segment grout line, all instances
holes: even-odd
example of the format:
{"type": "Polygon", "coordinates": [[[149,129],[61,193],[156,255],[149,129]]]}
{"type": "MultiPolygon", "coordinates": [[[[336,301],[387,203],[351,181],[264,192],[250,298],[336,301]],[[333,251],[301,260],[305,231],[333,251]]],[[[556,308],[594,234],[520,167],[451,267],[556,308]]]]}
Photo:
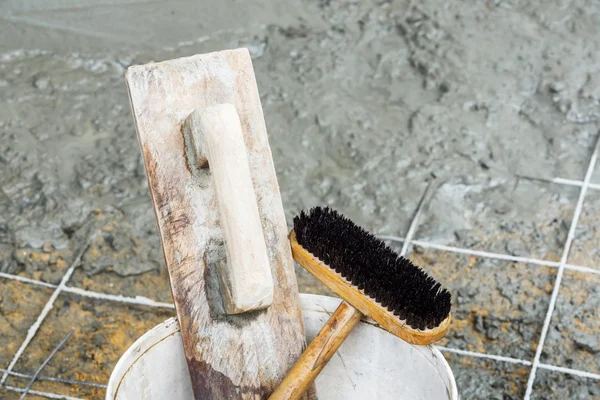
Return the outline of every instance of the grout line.
{"type": "MultiPolygon", "coordinates": [[[[551,261],[517,256],[513,256],[505,254],[460,248],[421,241],[419,240],[412,240],[412,243],[421,247],[445,251],[455,253],[471,255],[484,258],[495,259],[532,264],[557,268],[560,266],[560,262],[551,261]]],[[[600,274],[600,269],[595,269],[588,267],[569,264],[564,264],[565,269],[592,274],[600,274]]],[[[392,237],[384,237],[389,240],[393,240],[392,237]]]]}
{"type": "Polygon", "coordinates": [[[440,350],[440,351],[458,354],[464,356],[486,359],[491,359],[497,361],[512,363],[516,364],[520,364],[529,366],[533,364],[529,361],[508,357],[501,356],[475,352],[446,347],[444,346],[438,346],[434,346],[440,350]]]}
{"type": "MultiPolygon", "coordinates": [[[[91,291],[79,288],[68,286],[64,286],[61,292],[73,294],[95,299],[113,301],[122,303],[148,306],[152,307],[174,309],[174,304],[172,303],[157,302],[144,296],[128,297],[120,295],[115,295],[91,291]]],[[[10,279],[36,285],[55,288],[58,286],[41,281],[21,277],[16,275],[8,274],[0,274],[0,278],[10,279]]],[[[0,371],[5,371],[4,369],[0,368],[0,371]]]]}
{"type": "Polygon", "coordinates": [[[505,254],[495,253],[484,251],[465,249],[425,242],[417,240],[413,240],[413,244],[415,244],[425,248],[429,248],[463,254],[467,254],[484,258],[489,258],[524,263],[548,266],[557,267],[559,266],[559,262],[549,261],[526,257],[516,256],[505,254]]]}
{"type": "MultiPolygon", "coordinates": [[[[80,398],[63,395],[52,393],[38,391],[34,390],[30,390],[29,393],[39,396],[52,399],[71,400],[85,400],[80,398]]],[[[4,386],[7,390],[14,391],[14,392],[23,393],[25,389],[18,388],[11,386],[4,386]]]]}
{"type": "Polygon", "coordinates": [[[25,339],[2,376],[0,380],[0,387],[4,384],[9,374],[37,332],[45,318],[53,307],[54,302],[81,261],[83,255],[89,246],[89,239],[78,253],[73,262],[61,280],[60,284],[56,288],[35,322],[29,329],[25,339]]]}
{"type": "MultiPolygon", "coordinates": [[[[566,185],[583,187],[583,181],[573,180],[561,178],[555,178],[551,180],[552,183],[556,183],[566,185]]],[[[590,189],[600,190],[600,184],[590,183],[589,182],[587,186],[589,190],[590,189]]]]}
{"type": "Polygon", "coordinates": [[[405,241],[405,238],[399,237],[400,236],[386,235],[382,235],[375,233],[373,234],[378,238],[382,240],[387,240],[401,242],[401,243],[405,241]]]}
{"type": "MultiPolygon", "coordinates": [[[[430,186],[428,186],[423,195],[414,216],[406,238],[392,236],[380,235],[381,239],[403,242],[403,254],[407,251],[410,243],[425,247],[451,252],[472,255],[480,257],[535,264],[554,267],[564,268],[587,273],[599,274],[600,271],[587,267],[572,265],[561,262],[556,262],[489,252],[452,247],[418,240],[411,240],[416,230],[423,207],[425,198],[430,186]]],[[[66,286],[67,274],[71,275],[76,264],[73,264],[65,274],[59,286],[40,281],[6,273],[0,273],[0,278],[11,279],[40,286],[57,289],[62,286],[61,291],[96,299],[114,301],[124,303],[166,308],[173,309],[173,304],[157,302],[142,296],[134,298],[95,292],[77,288],[66,286]]],[[[503,362],[516,363],[529,366],[536,364],[528,361],[507,357],[473,352],[469,351],[437,346],[442,351],[459,354],[459,355],[490,359],[503,362]]],[[[600,379],[600,375],[592,373],[540,363],[538,358],[537,368],[560,372],[587,378],[600,379]]],[[[600,185],[587,184],[560,178],[555,178],[552,182],[587,187],[600,189],[600,185]]],[[[75,384],[97,386],[105,389],[106,385],[84,382],[64,380],[56,378],[40,378],[40,380],[47,380],[75,384]]],[[[31,393],[51,398],[58,398],[77,399],[49,393],[31,391],[31,393]]],[[[11,371],[13,365],[6,370],[0,369],[4,374],[2,382],[6,379],[7,374],[24,377],[30,376],[11,371]]],[[[580,214],[583,196],[580,195],[576,211],[577,220],[580,214]]],[[[6,387],[7,389],[20,392],[25,390],[12,387],[6,387]]],[[[594,163],[598,152],[598,147],[593,156],[594,163]]],[[[569,236],[571,243],[573,239],[570,231],[569,236]]]]}
{"type": "Polygon", "coordinates": [[[565,269],[566,269],[579,272],[593,274],[600,274],[600,270],[591,268],[590,267],[576,266],[578,265],[565,264],[565,269]]]}
{"type": "MultiPolygon", "coordinates": [[[[549,261],[532,258],[522,257],[505,254],[476,250],[461,248],[439,244],[418,240],[412,240],[411,242],[417,246],[455,253],[471,255],[486,258],[497,259],[518,262],[557,267],[559,266],[559,262],[549,261]]],[[[378,238],[385,240],[388,240],[402,242],[405,240],[399,237],[393,236],[382,235],[378,238]]]]}
{"type": "MultiPolygon", "coordinates": [[[[37,381],[45,381],[61,383],[73,385],[90,386],[105,389],[107,388],[107,385],[93,382],[80,381],[43,376],[37,378],[37,381]]],[[[30,379],[32,378],[32,375],[25,374],[12,371],[8,374],[17,378],[30,379]]],[[[4,372],[4,369],[0,368],[0,372],[4,372]]]]}
{"type": "MultiPolygon", "coordinates": [[[[63,291],[91,298],[135,304],[174,309],[174,305],[169,303],[161,303],[139,296],[135,298],[120,296],[110,295],[102,293],[87,291],[79,288],[65,287],[63,291]]],[[[495,355],[474,352],[441,346],[436,346],[440,351],[458,354],[459,355],[487,359],[491,359],[496,361],[520,364],[528,366],[532,364],[530,361],[495,355]]],[[[599,375],[583,371],[571,369],[545,364],[540,364],[539,368],[550,370],[583,377],[595,379],[600,379],[599,375]]],[[[37,380],[44,381],[53,381],[67,384],[87,386],[93,386],[106,389],[106,385],[90,382],[77,381],[48,377],[41,377],[37,380]]],[[[11,371],[9,375],[25,378],[30,378],[32,376],[11,371]]],[[[404,239],[393,237],[381,237],[390,240],[397,240],[404,241],[404,239]]],[[[29,280],[28,283],[39,284],[41,281],[29,280]]],[[[12,279],[14,275],[5,274],[7,279],[12,279]]],[[[464,250],[465,249],[451,248],[452,249],[464,250]]],[[[0,372],[6,371],[0,368],[0,372]]],[[[584,268],[578,267],[574,266],[574,268],[584,268]]],[[[495,253],[488,253],[493,255],[495,253]]],[[[32,391],[31,393],[36,394],[32,391]]]]}
{"type": "MultiPolygon", "coordinates": [[[[558,268],[560,266],[560,262],[550,261],[532,258],[513,256],[505,254],[461,248],[432,243],[419,240],[412,240],[411,243],[421,247],[461,254],[471,255],[484,258],[526,263],[558,268]]],[[[600,270],[588,267],[569,264],[565,264],[565,269],[567,269],[584,273],[596,274],[600,274],[600,270]]],[[[398,236],[381,235],[376,236],[383,240],[387,240],[394,241],[403,242],[406,240],[398,236]]]]}
{"type": "Polygon", "coordinates": [[[56,288],[56,285],[51,284],[41,281],[15,275],[11,274],[3,273],[0,272],[0,277],[3,278],[15,280],[20,282],[33,284],[50,288],[56,288]]]}
{"type": "Polygon", "coordinates": [[[49,355],[42,363],[39,368],[35,371],[19,400],[23,400],[29,392],[31,388],[35,382],[38,376],[43,369],[50,361],[59,350],[63,347],[67,340],[71,337],[75,330],[73,327],[68,333],[58,344],[52,351],[49,355]]]}
{"type": "Polygon", "coordinates": [[[556,372],[559,372],[577,376],[585,378],[595,379],[596,380],[600,380],[600,374],[597,374],[578,370],[551,365],[539,363],[538,368],[539,368],[556,372]]]}
{"type": "MultiPolygon", "coordinates": [[[[443,352],[454,353],[463,356],[485,359],[489,359],[497,361],[523,365],[527,366],[531,366],[532,362],[525,360],[514,358],[475,352],[435,345],[436,348],[443,352]]],[[[584,371],[539,363],[538,368],[567,374],[596,380],[600,380],[600,374],[597,374],[584,371]]]]}
{"type": "MultiPolygon", "coordinates": [[[[420,240],[411,240],[411,243],[421,247],[461,254],[471,255],[483,258],[494,259],[532,264],[558,268],[561,262],[550,261],[539,259],[515,256],[504,254],[456,247],[433,243],[420,240]]],[[[157,302],[143,296],[138,296],[135,298],[118,295],[113,295],[69,286],[65,286],[62,291],[86,297],[102,300],[114,301],[118,302],[174,309],[174,305],[170,303],[157,302]]],[[[56,285],[50,284],[42,281],[26,278],[12,274],[0,273],[0,278],[10,279],[26,283],[52,288],[56,288],[56,285]]],[[[566,264],[565,269],[591,274],[600,274],[600,269],[594,269],[589,267],[570,264],[566,264]]],[[[379,239],[401,242],[405,242],[404,238],[388,235],[377,235],[379,239]]]]}
{"type": "MultiPolygon", "coordinates": [[[[522,178],[528,180],[538,181],[548,183],[562,184],[563,185],[581,187],[583,186],[583,181],[561,178],[557,177],[552,179],[525,175],[517,175],[518,178],[522,178]]],[[[586,186],[590,189],[600,190],[600,184],[590,183],[586,186]]]]}
{"type": "Polygon", "coordinates": [[[106,293],[91,292],[83,289],[72,287],[64,287],[63,292],[74,294],[91,298],[102,300],[106,300],[129,304],[143,305],[152,307],[174,309],[174,305],[170,303],[157,302],[148,298],[141,296],[137,296],[134,298],[118,295],[104,294],[106,293]]]}
{"type": "Polygon", "coordinates": [[[426,197],[432,185],[432,181],[430,181],[427,186],[423,193],[419,202],[416,210],[405,239],[403,245],[400,255],[404,257],[408,251],[412,239],[417,229],[420,216],[423,210],[425,202],[426,197]]]}
{"type": "Polygon", "coordinates": [[[582,209],[584,200],[591,177],[593,173],[600,148],[600,132],[596,141],[595,148],[590,160],[580,193],[564,248],[549,305],[542,329],[540,339],[536,351],[528,381],[525,396],[525,400],[529,400],[532,392],[537,369],[540,363],[540,359],[545,341],[549,328],[557,299],[564,271],[582,209]]]}

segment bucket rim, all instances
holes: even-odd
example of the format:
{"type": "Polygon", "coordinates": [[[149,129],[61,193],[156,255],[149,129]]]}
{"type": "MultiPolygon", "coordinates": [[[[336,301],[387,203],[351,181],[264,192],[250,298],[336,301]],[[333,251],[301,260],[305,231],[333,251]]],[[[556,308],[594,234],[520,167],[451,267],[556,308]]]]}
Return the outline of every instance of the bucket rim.
{"type": "MultiPolygon", "coordinates": [[[[106,390],[105,400],[114,400],[121,384],[128,372],[144,354],[163,341],[180,332],[177,317],[171,317],[146,332],[139,338],[122,354],[110,375],[106,390]],[[149,341],[150,338],[162,338],[157,341],[149,341]]],[[[433,345],[414,345],[405,343],[422,353],[429,353],[444,371],[437,371],[441,379],[449,385],[448,395],[451,400],[459,400],[458,392],[454,375],[448,363],[438,348],[433,345]],[[440,372],[444,372],[445,376],[441,376],[440,372]]],[[[322,295],[300,293],[300,300],[302,311],[307,311],[332,314],[342,301],[341,299],[322,295]]],[[[360,321],[389,333],[374,321],[367,318],[360,321]]]]}

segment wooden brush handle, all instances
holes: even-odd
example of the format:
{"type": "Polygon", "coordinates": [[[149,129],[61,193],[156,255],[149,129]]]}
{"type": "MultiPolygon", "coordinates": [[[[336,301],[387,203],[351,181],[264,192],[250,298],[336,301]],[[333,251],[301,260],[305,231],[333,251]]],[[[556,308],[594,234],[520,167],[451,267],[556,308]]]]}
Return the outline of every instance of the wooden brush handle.
{"type": "Polygon", "coordinates": [[[343,301],[329,319],[298,360],[280,384],[278,388],[270,395],[269,400],[276,400],[299,399],[318,375],[335,353],[362,317],[362,313],[350,305],[345,301],[343,301]]]}
{"type": "Polygon", "coordinates": [[[274,291],[272,275],[259,213],[256,196],[251,178],[247,153],[239,117],[234,104],[218,104],[193,111],[185,122],[184,129],[191,143],[194,160],[197,168],[209,167],[216,194],[220,224],[224,237],[227,259],[217,263],[222,290],[223,301],[227,314],[235,314],[265,308],[272,304],[274,291]]]}

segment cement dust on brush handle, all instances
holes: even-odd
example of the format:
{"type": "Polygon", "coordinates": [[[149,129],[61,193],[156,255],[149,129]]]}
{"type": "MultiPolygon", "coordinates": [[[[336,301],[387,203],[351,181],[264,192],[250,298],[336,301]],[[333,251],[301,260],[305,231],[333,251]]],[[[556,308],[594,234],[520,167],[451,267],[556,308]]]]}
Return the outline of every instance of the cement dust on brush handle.
{"type": "MultiPolygon", "coordinates": [[[[288,231],[268,139],[252,62],[247,49],[236,49],[130,67],[126,74],[129,96],[169,276],[193,391],[196,399],[265,399],[276,387],[301,354],[306,342],[293,261],[287,235],[288,231]],[[233,224],[229,229],[224,223],[232,216],[221,206],[237,199],[227,199],[237,193],[217,174],[229,174],[219,163],[221,155],[226,158],[225,141],[217,140],[220,134],[242,133],[247,166],[254,195],[245,191],[256,203],[262,232],[258,232],[256,220],[252,222],[252,236],[263,236],[271,277],[272,297],[269,293],[268,275],[261,252],[255,252],[262,293],[252,300],[239,276],[247,276],[246,263],[216,266],[224,257],[226,236],[238,241],[233,224]],[[198,122],[219,124],[219,129],[209,129],[192,138],[183,130],[185,121],[198,110],[211,110],[217,113],[198,122]],[[198,168],[197,162],[190,162],[196,153],[204,154],[210,168],[198,168]],[[231,309],[260,308],[271,302],[271,306],[259,310],[230,315],[231,309]],[[215,122],[214,116],[229,112],[226,122],[215,122]],[[238,116],[233,118],[231,108],[218,106],[231,103],[238,116]],[[232,290],[231,303],[227,299],[227,290],[232,290]],[[214,158],[215,151],[223,153],[214,158]]],[[[234,246],[228,256],[237,258],[241,252],[234,246]]],[[[235,140],[236,151],[241,151],[241,141],[235,140]]],[[[241,198],[245,202],[239,206],[248,208],[247,199],[241,198]]],[[[313,399],[309,393],[304,399],[313,399]]]]}
{"type": "Polygon", "coordinates": [[[220,104],[202,109],[195,110],[186,120],[184,128],[186,135],[190,140],[195,162],[198,168],[208,167],[216,193],[220,224],[223,232],[227,258],[217,262],[225,311],[229,314],[236,314],[265,308],[273,303],[273,282],[255,194],[251,178],[242,130],[237,112],[232,104],[220,104]]]}

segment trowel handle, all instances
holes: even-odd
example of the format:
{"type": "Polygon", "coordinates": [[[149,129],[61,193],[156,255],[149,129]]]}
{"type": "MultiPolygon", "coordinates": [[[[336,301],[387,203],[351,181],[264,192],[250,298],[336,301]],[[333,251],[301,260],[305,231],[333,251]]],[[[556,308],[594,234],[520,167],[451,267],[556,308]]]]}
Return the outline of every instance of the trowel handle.
{"type": "Polygon", "coordinates": [[[300,398],[339,348],[344,341],[363,316],[363,314],[345,301],[342,302],[284,378],[278,387],[270,396],[268,400],[295,400],[300,398]]]}
{"type": "Polygon", "coordinates": [[[226,312],[232,314],[267,308],[273,301],[273,281],[255,193],[250,173],[249,163],[240,120],[235,108],[232,104],[220,104],[193,111],[185,122],[184,128],[190,141],[197,168],[202,168],[208,166],[215,189],[220,223],[224,236],[227,259],[218,263],[222,295],[226,312]]]}

